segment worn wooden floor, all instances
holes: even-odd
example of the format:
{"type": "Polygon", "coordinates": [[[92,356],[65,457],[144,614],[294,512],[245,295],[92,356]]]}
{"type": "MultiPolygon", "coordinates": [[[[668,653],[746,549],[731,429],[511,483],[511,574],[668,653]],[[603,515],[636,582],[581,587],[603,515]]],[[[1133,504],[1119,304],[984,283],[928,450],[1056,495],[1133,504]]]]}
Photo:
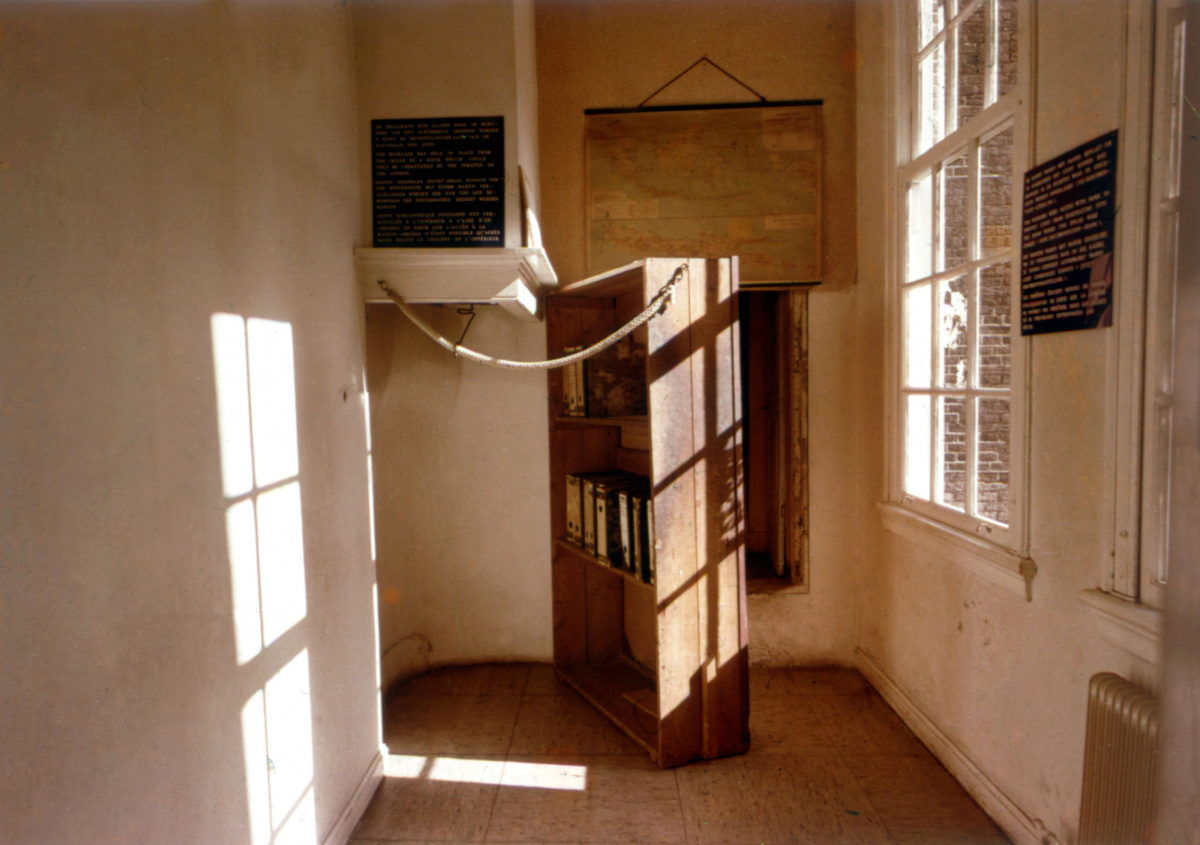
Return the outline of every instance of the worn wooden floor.
{"type": "Polygon", "coordinates": [[[386,776],[354,834],[352,845],[383,842],[666,843],[914,843],[1004,843],[1008,840],[855,671],[830,669],[752,670],[751,713],[752,750],[743,756],[663,771],[651,764],[644,751],[555,679],[549,665],[501,664],[439,670],[412,680],[385,703],[385,741],[390,751],[386,776]]]}

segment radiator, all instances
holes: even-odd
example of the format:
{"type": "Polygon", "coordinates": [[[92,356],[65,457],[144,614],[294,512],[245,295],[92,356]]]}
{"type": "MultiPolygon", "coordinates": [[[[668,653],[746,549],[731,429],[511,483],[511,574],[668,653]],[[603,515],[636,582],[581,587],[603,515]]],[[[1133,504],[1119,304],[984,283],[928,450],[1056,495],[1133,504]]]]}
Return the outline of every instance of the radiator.
{"type": "Polygon", "coordinates": [[[1106,672],[1094,675],[1090,682],[1081,806],[1079,844],[1084,845],[1134,845],[1151,842],[1158,743],[1157,701],[1151,693],[1115,674],[1106,672]]]}

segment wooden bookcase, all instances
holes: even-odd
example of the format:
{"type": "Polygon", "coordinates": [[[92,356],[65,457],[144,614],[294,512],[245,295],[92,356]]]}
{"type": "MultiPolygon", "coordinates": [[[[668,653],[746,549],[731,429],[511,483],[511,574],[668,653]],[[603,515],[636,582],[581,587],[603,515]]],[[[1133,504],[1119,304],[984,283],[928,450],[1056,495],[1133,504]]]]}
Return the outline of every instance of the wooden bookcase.
{"type": "Polygon", "coordinates": [[[549,392],[554,649],[557,674],[641,745],[663,767],[746,752],[749,746],[747,633],[744,574],[744,514],[736,259],[677,259],[653,258],[566,286],[546,300],[548,352],[557,357],[565,348],[592,345],[639,313],[681,265],[685,270],[667,310],[633,333],[635,342],[645,345],[648,413],[645,417],[594,418],[565,415],[562,369],[549,370],[549,392]],[[656,584],[605,564],[566,538],[566,474],[623,469],[650,478],[655,534],[656,584]]]}

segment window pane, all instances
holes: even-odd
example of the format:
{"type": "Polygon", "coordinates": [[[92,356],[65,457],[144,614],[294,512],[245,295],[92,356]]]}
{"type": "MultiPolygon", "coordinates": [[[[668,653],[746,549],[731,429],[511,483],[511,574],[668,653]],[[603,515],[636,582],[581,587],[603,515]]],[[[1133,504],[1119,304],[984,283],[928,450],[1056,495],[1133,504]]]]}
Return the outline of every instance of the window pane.
{"type": "Polygon", "coordinates": [[[1150,338],[1156,348],[1155,367],[1158,374],[1154,388],[1158,393],[1173,394],[1175,352],[1174,348],[1175,326],[1177,308],[1176,301],[1178,281],[1178,230],[1179,212],[1173,203],[1159,213],[1159,253],[1157,257],[1156,301],[1153,305],[1156,311],[1155,318],[1156,338],[1150,338]]]}
{"type": "Polygon", "coordinates": [[[931,436],[931,397],[927,395],[910,395],[906,397],[905,426],[904,492],[926,500],[930,500],[931,474],[930,460],[931,436]]]}
{"type": "Polygon", "coordinates": [[[938,267],[939,271],[946,271],[966,263],[970,259],[968,235],[970,224],[968,209],[969,166],[967,156],[963,154],[946,161],[939,172],[940,192],[940,242],[938,267]]]}
{"type": "Polygon", "coordinates": [[[1173,412],[1172,397],[1158,397],[1153,411],[1154,464],[1153,481],[1154,512],[1152,530],[1157,540],[1157,554],[1148,562],[1144,556],[1142,562],[1151,567],[1150,574],[1152,581],[1164,583],[1168,581],[1170,553],[1170,530],[1171,460],[1173,433],[1173,412]]]}
{"type": "Polygon", "coordinates": [[[1007,525],[1009,520],[1009,459],[1010,427],[1009,400],[1000,398],[977,399],[977,507],[979,515],[1007,525]]]}
{"type": "Polygon", "coordinates": [[[947,11],[948,0],[920,0],[920,46],[925,46],[944,27],[945,21],[948,16],[947,11]]]}
{"type": "Polygon", "coordinates": [[[1174,27],[1172,43],[1170,114],[1170,129],[1166,141],[1168,146],[1165,198],[1179,197],[1180,183],[1180,168],[1183,119],[1186,113],[1184,109],[1184,63],[1186,34],[1185,21],[1180,21],[1174,27]]]}
{"type": "Polygon", "coordinates": [[[942,139],[945,133],[945,96],[946,92],[945,57],[945,45],[943,41],[919,63],[918,144],[918,155],[942,139]]]}
{"type": "Polygon", "coordinates": [[[984,2],[961,24],[957,27],[954,35],[957,55],[956,94],[955,100],[956,112],[956,126],[962,126],[981,111],[985,104],[986,78],[992,64],[987,48],[988,22],[987,15],[988,3],[984,2]]]}
{"type": "Polygon", "coordinates": [[[1002,96],[1017,86],[1018,21],[1017,0],[996,0],[997,4],[996,42],[997,96],[1002,96]]]}
{"type": "Polygon", "coordinates": [[[979,386],[987,388],[1002,388],[1010,386],[1011,352],[1011,264],[1007,262],[984,268],[980,271],[978,306],[978,354],[979,386]]]}
{"type": "Polygon", "coordinates": [[[940,386],[952,388],[967,386],[968,363],[968,282],[966,276],[941,282],[939,286],[939,370],[940,386]]]}
{"type": "Polygon", "coordinates": [[[980,237],[981,255],[985,257],[1010,248],[1012,244],[1012,161],[1014,130],[1010,127],[980,145],[980,237]]]}
{"type": "Polygon", "coordinates": [[[938,423],[939,461],[937,499],[940,503],[960,511],[965,511],[967,475],[967,409],[965,397],[939,397],[938,423]]]}
{"type": "Polygon", "coordinates": [[[912,286],[904,292],[904,385],[910,388],[925,388],[931,386],[932,322],[932,286],[928,283],[912,286]]]}
{"type": "Polygon", "coordinates": [[[932,230],[932,192],[933,178],[931,172],[913,182],[910,186],[908,200],[908,281],[926,277],[931,274],[933,245],[932,230]]]}

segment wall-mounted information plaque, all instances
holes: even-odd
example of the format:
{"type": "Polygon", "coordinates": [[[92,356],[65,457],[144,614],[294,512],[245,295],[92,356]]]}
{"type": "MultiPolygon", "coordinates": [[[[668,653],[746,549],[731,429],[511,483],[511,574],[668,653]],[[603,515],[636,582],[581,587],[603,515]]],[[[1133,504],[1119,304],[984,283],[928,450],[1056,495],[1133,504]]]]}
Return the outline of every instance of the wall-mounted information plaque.
{"type": "Polygon", "coordinates": [[[793,102],[586,111],[588,250],[589,272],[599,273],[642,258],[661,255],[704,257],[738,256],[742,289],[818,283],[822,276],[821,231],[822,106],[815,102],[793,102]]]}
{"type": "Polygon", "coordinates": [[[390,119],[372,120],[373,241],[375,247],[504,247],[504,158],[502,117],[480,118],[390,119]]]}
{"type": "Polygon", "coordinates": [[[1021,319],[1023,336],[1108,326],[1112,323],[1113,248],[1116,210],[1117,131],[1113,131],[1026,172],[1024,184],[1021,274],[1021,319]]]}

